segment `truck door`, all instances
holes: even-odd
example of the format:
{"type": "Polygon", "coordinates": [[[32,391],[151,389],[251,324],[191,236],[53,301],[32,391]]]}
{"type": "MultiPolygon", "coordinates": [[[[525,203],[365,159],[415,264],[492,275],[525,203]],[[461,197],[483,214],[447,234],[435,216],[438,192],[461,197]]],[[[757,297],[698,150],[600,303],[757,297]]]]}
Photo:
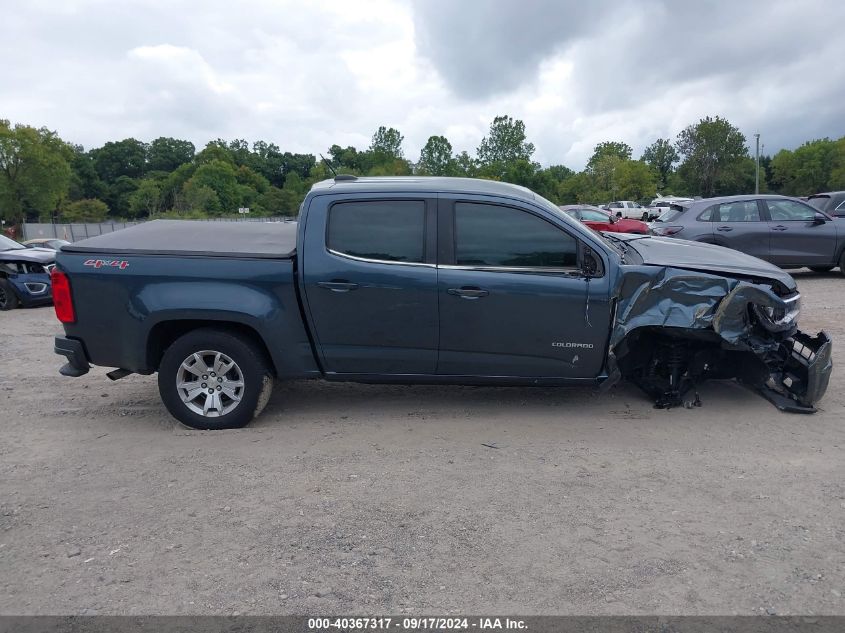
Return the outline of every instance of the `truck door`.
{"type": "Polygon", "coordinates": [[[304,251],[300,256],[306,308],[324,369],[329,374],[433,374],[436,368],[438,325],[435,254],[436,212],[434,200],[402,198],[390,199],[368,199],[359,197],[327,204],[324,196],[313,199],[305,220],[304,251]]]}
{"type": "MultiPolygon", "coordinates": [[[[448,375],[571,378],[593,378],[599,375],[604,364],[610,317],[608,274],[587,280],[581,271],[580,261],[584,256],[584,245],[571,233],[536,210],[506,203],[441,199],[438,224],[439,238],[438,286],[440,313],[440,347],[437,374],[448,375]]],[[[594,253],[602,269],[604,265],[599,254],[594,253]]]]}

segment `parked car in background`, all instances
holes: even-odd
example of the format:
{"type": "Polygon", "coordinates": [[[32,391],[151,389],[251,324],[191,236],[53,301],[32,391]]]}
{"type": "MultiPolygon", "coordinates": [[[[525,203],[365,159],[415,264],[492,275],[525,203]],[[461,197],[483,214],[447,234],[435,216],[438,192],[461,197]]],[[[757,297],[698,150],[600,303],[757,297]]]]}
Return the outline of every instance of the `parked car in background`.
{"type": "Polygon", "coordinates": [[[785,268],[806,266],[817,272],[827,272],[838,266],[845,275],[845,218],[835,218],[800,200],[778,195],[742,195],[698,200],[693,202],[675,203],[650,226],[654,234],[663,236],[716,244],[735,249],[785,268]]]}
{"type": "Polygon", "coordinates": [[[617,201],[608,204],[605,208],[617,217],[640,220],[645,221],[649,219],[649,210],[638,203],[633,201],[617,201]]]}
{"type": "Polygon", "coordinates": [[[48,304],[52,301],[50,271],[54,265],[56,253],[53,249],[28,248],[10,238],[0,235],[0,310],[11,310],[20,306],[27,307],[44,304],[48,304]]]}
{"type": "Polygon", "coordinates": [[[649,218],[652,220],[656,219],[662,214],[670,208],[671,204],[678,203],[694,202],[693,198],[670,196],[661,196],[652,200],[649,206],[649,218]]]}
{"type": "Polygon", "coordinates": [[[642,234],[649,234],[649,226],[642,221],[623,218],[618,218],[608,211],[589,205],[564,205],[560,207],[567,215],[580,221],[594,230],[625,233],[642,234]]]}
{"type": "Polygon", "coordinates": [[[808,197],[808,203],[818,210],[835,217],[845,217],[845,191],[839,191],[837,192],[828,192],[815,194],[808,197]]]}
{"type": "Polygon", "coordinates": [[[71,242],[62,239],[52,238],[38,238],[25,241],[21,244],[29,248],[42,248],[57,251],[61,250],[62,246],[70,244],[71,242]]]}

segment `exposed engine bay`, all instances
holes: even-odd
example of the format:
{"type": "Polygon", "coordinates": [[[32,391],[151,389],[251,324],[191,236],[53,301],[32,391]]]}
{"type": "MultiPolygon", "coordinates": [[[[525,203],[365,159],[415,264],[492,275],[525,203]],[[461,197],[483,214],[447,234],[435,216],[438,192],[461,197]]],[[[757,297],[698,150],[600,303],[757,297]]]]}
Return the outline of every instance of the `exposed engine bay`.
{"type": "Polygon", "coordinates": [[[734,379],[758,392],[784,412],[810,413],[826,391],[832,367],[830,338],[823,332],[812,336],[797,330],[797,318],[800,312],[800,294],[780,281],[771,279],[731,278],[706,272],[639,266],[622,280],[623,289],[610,341],[610,386],[622,378],[629,379],[654,398],[656,408],[701,406],[695,386],[708,379],[734,379]]]}

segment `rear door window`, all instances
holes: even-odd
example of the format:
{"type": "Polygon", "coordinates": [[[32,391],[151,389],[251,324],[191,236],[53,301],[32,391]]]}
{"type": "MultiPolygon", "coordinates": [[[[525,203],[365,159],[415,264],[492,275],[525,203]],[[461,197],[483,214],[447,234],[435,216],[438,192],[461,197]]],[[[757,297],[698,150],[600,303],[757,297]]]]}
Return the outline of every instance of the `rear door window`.
{"type": "Polygon", "coordinates": [[[523,210],[490,204],[457,202],[455,206],[455,259],[457,265],[468,266],[514,268],[573,268],[577,266],[577,242],[575,238],[549,222],[523,210]]]}
{"type": "Polygon", "coordinates": [[[756,200],[738,201],[724,203],[711,207],[711,221],[724,223],[743,222],[757,222],[761,221],[759,206],[756,200]]]}
{"type": "Polygon", "coordinates": [[[378,201],[344,202],[333,205],[329,213],[327,244],[329,249],[339,254],[378,261],[416,263],[423,262],[425,231],[425,203],[421,201],[397,201],[384,200],[378,201]]]}

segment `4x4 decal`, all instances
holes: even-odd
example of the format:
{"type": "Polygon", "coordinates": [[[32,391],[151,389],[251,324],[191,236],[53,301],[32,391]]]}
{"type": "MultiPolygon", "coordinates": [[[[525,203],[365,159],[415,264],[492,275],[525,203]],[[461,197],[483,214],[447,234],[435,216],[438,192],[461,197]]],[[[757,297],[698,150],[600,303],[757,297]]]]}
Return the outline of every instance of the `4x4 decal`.
{"type": "Polygon", "coordinates": [[[88,266],[96,268],[109,267],[119,268],[120,270],[124,270],[129,266],[129,262],[125,260],[111,260],[93,259],[89,259],[82,263],[84,266],[88,266]]]}

